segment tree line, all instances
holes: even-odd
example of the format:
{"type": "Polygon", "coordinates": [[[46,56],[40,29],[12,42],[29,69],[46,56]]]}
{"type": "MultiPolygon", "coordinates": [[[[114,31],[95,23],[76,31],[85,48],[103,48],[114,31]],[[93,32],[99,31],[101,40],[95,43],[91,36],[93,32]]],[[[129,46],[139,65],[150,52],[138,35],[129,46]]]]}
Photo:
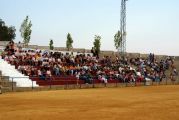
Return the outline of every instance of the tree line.
{"type": "MultiPolygon", "coordinates": [[[[26,17],[23,21],[20,28],[21,37],[23,38],[23,43],[25,47],[28,47],[29,42],[30,42],[32,30],[31,27],[32,27],[32,23],[28,16],[26,16],[26,17]]],[[[0,19],[0,41],[12,41],[14,40],[16,36],[15,32],[16,30],[14,26],[7,27],[9,26],[5,25],[5,22],[0,19]]],[[[91,52],[92,52],[98,56],[100,52],[101,44],[101,36],[97,35],[95,35],[92,50],[91,48],[91,52]]],[[[117,50],[120,46],[121,40],[122,40],[121,33],[119,30],[114,36],[114,45],[117,50]]],[[[73,47],[73,41],[72,37],[70,33],[67,34],[66,47],[68,50],[69,52],[73,47]]],[[[52,50],[54,49],[54,45],[52,44],[54,44],[53,39],[50,39],[49,44],[49,49],[52,50]]]]}
{"type": "Polygon", "coordinates": [[[14,40],[16,36],[15,32],[16,30],[14,26],[10,26],[10,27],[6,25],[4,21],[1,19],[0,20],[0,41],[9,41],[14,40]]]}

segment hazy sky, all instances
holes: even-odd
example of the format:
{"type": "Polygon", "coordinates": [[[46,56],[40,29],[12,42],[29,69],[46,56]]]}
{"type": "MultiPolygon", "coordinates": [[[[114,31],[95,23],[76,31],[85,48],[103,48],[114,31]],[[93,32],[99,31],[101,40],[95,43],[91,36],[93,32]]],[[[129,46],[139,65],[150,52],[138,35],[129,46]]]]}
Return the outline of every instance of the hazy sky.
{"type": "MultiPolygon", "coordinates": [[[[55,46],[65,47],[66,38],[67,32],[71,33],[74,42],[73,46],[79,48],[89,48],[93,47],[94,35],[102,35],[101,45],[101,49],[106,50],[115,50],[114,43],[114,34],[119,30],[120,26],[120,8],[121,0],[0,0],[0,18],[4,20],[7,25],[12,25],[16,27],[16,32],[17,36],[15,41],[22,41],[19,30],[20,26],[26,15],[29,15],[31,21],[33,25],[32,28],[32,34],[30,44],[47,45],[49,44],[49,39],[53,39],[55,46]]],[[[154,53],[158,54],[179,55],[179,0],[127,0],[127,52],[154,53]]]]}

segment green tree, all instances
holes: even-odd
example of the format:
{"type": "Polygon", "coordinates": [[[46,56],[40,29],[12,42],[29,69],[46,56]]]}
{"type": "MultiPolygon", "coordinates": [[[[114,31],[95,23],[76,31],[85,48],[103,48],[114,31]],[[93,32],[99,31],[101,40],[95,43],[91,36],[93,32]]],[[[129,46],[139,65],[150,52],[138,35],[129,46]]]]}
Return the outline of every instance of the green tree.
{"type": "Polygon", "coordinates": [[[23,37],[23,42],[27,48],[29,42],[30,42],[31,35],[32,31],[31,29],[32,25],[31,21],[29,21],[29,17],[27,15],[26,17],[22,24],[21,25],[20,29],[21,35],[22,39],[23,37]]]}
{"type": "Polygon", "coordinates": [[[101,36],[95,35],[94,40],[94,44],[93,42],[95,52],[98,57],[99,57],[100,50],[101,44],[100,39],[101,41],[101,36]]]}
{"type": "Polygon", "coordinates": [[[69,51],[72,47],[73,49],[72,43],[73,45],[73,40],[69,32],[67,35],[66,47],[68,50],[69,51]]]}
{"type": "Polygon", "coordinates": [[[51,38],[49,45],[49,49],[52,50],[54,49],[53,42],[53,40],[51,38]]]}
{"type": "Polygon", "coordinates": [[[120,45],[122,39],[121,32],[119,31],[115,34],[114,38],[114,42],[116,50],[117,49],[121,46],[120,45]]]}
{"type": "Polygon", "coordinates": [[[13,41],[11,40],[15,39],[16,35],[15,32],[16,30],[14,26],[9,26],[11,27],[6,26],[4,21],[1,19],[0,20],[0,41],[13,41]]]}

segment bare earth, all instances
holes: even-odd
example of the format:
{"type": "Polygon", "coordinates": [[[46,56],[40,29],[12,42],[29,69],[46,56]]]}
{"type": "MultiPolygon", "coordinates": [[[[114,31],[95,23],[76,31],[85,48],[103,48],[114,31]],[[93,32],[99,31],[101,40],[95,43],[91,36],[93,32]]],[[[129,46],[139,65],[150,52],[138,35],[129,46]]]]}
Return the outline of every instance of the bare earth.
{"type": "Polygon", "coordinates": [[[92,89],[70,90],[48,91],[33,92],[13,93],[4,94],[0,95],[0,120],[57,120],[55,119],[62,120],[179,120],[179,86],[174,86],[170,85],[168,86],[139,87],[117,88],[92,89]]]}

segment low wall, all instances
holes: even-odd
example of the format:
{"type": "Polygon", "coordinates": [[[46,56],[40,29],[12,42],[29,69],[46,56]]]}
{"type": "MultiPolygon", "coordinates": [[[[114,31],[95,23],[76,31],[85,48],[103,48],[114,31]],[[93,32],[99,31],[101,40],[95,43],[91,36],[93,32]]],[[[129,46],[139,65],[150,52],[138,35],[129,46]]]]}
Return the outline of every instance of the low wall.
{"type": "MultiPolygon", "coordinates": [[[[100,57],[105,56],[117,56],[120,54],[117,52],[113,51],[101,50],[100,57]]],[[[73,48],[69,51],[84,53],[87,52],[85,53],[90,53],[91,51],[90,49],[80,48],[73,48]]],[[[127,53],[127,56],[130,57],[141,57],[145,58],[148,57],[149,54],[132,53],[127,53]]],[[[34,45],[30,45],[27,47],[34,49],[44,49],[49,50],[49,46],[42,46],[34,45]]],[[[67,51],[69,50],[65,47],[54,47],[54,50],[57,51],[67,51]]],[[[154,56],[158,59],[162,59],[168,56],[166,55],[156,55],[154,56]]],[[[179,56],[177,56],[176,59],[179,60],[179,56]]]]}
{"type": "Polygon", "coordinates": [[[5,46],[3,47],[8,46],[6,45],[10,42],[8,41],[0,41],[0,46],[5,46]]]}

